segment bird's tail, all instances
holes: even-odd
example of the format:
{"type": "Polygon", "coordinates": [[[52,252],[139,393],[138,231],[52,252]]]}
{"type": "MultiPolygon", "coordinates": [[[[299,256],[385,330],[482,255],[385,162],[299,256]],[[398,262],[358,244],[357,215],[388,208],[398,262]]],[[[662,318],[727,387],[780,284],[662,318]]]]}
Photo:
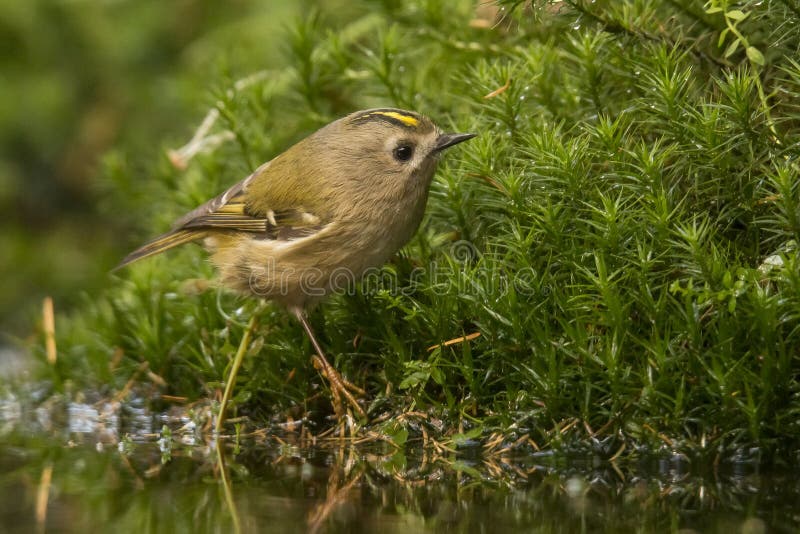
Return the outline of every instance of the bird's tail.
{"type": "Polygon", "coordinates": [[[208,234],[202,230],[186,230],[182,229],[168,232],[157,237],[147,243],[129,254],[114,268],[112,272],[120,269],[134,262],[160,253],[177,246],[187,243],[202,239],[208,234]]]}

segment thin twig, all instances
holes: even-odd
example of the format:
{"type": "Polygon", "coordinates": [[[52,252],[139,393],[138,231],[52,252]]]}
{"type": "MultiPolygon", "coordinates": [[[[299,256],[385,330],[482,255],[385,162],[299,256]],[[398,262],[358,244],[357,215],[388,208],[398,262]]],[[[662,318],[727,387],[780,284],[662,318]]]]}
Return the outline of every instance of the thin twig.
{"type": "Polygon", "coordinates": [[[55,336],[55,329],[54,308],[53,299],[48,296],[43,300],[43,328],[45,336],[45,342],[47,362],[52,365],[56,364],[57,356],[57,350],[55,336]]]}

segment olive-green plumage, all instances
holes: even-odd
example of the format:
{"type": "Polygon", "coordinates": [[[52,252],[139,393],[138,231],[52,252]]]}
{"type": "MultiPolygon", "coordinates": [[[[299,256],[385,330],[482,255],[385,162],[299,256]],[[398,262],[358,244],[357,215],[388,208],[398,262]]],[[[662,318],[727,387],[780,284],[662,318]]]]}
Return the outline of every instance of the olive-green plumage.
{"type": "MultiPolygon", "coordinates": [[[[281,302],[299,319],[318,354],[318,362],[330,383],[337,413],[341,414],[341,395],[363,416],[363,411],[348,390],[355,390],[329,365],[304,313],[332,290],[349,288],[367,269],[380,266],[413,236],[422,218],[432,177],[441,151],[475,135],[471,134],[443,134],[428,118],[409,111],[385,108],[357,112],[328,124],[256,170],[253,174],[179,219],[170,231],[129,254],[118,267],[192,241],[203,239],[224,285],[239,292],[281,302]]],[[[221,408],[222,414],[240,361],[233,365],[221,408]]]]}
{"type": "Polygon", "coordinates": [[[423,215],[429,187],[441,150],[473,136],[444,134],[427,118],[412,112],[393,109],[377,109],[358,112],[328,124],[256,170],[252,175],[178,220],[172,230],[133,252],[123,260],[121,266],[187,242],[204,239],[224,285],[238,291],[279,301],[291,309],[305,309],[336,287],[359,278],[367,268],[380,266],[413,235],[423,215]]]}

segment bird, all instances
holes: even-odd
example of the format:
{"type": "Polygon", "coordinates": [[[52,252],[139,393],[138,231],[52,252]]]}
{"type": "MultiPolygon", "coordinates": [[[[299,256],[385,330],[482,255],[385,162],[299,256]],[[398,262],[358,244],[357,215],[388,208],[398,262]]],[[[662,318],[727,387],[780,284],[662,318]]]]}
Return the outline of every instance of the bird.
{"type": "MultiPolygon", "coordinates": [[[[363,391],[344,379],[331,365],[308,320],[310,311],[346,279],[355,282],[368,270],[382,265],[413,237],[423,217],[432,180],[442,151],[477,135],[473,133],[444,133],[431,119],[419,113],[395,108],[375,108],[355,112],[329,123],[261,166],[241,181],[179,218],[169,231],[149,241],[126,256],[116,269],[187,243],[203,241],[222,286],[240,294],[279,303],[300,322],[316,353],[312,359],[329,383],[334,411],[341,417],[344,412],[342,397],[362,418],[366,415],[352,393],[363,395],[363,391]]],[[[241,359],[231,369],[216,426],[220,429],[226,405],[241,359]]],[[[254,325],[252,317],[242,343],[254,325]]]]}

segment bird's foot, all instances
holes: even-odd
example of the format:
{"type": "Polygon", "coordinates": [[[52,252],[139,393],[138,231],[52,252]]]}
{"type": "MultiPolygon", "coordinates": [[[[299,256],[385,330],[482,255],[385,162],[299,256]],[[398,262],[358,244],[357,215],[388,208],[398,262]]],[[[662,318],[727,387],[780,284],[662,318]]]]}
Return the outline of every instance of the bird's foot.
{"type": "Polygon", "coordinates": [[[342,396],[363,420],[367,416],[357,401],[354,395],[365,396],[367,392],[343,378],[340,374],[327,360],[323,355],[313,355],[314,366],[321,371],[329,383],[332,395],[332,402],[336,415],[341,419],[345,413],[342,400],[342,396]]]}

